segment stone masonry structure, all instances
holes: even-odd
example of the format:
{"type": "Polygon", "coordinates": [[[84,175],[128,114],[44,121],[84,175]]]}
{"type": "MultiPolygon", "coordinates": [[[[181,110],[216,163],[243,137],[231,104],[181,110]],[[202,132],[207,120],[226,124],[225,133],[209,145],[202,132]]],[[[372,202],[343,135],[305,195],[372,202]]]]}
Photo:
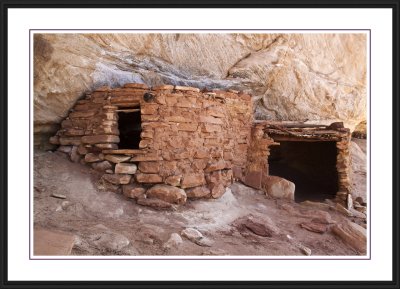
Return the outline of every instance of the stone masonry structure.
{"type": "MultiPolygon", "coordinates": [[[[335,172],[338,177],[334,180],[337,186],[335,193],[336,202],[347,203],[348,198],[351,198],[351,191],[350,170],[351,168],[349,147],[351,139],[351,134],[349,129],[343,127],[343,123],[333,123],[329,126],[319,125],[310,125],[299,123],[281,122],[255,121],[252,128],[252,139],[248,154],[248,163],[246,169],[246,175],[244,179],[244,183],[252,187],[266,191],[268,194],[268,186],[271,181],[269,158],[272,146],[279,146],[284,142],[303,142],[307,143],[326,142],[331,142],[335,147],[334,164],[335,172]]],[[[324,163],[326,159],[320,159],[319,162],[324,163]]]]}
{"type": "Polygon", "coordinates": [[[233,91],[201,91],[197,88],[166,85],[150,88],[142,84],[127,84],[122,88],[111,89],[104,87],[86,95],[86,99],[78,101],[69,115],[62,123],[57,135],[51,139],[51,143],[66,146],[72,146],[72,155],[76,150],[76,159],[89,164],[96,170],[104,171],[103,180],[114,185],[121,185],[128,196],[142,190],[137,189],[137,184],[149,185],[162,184],[169,186],[157,187],[172,196],[162,197],[155,193],[161,200],[179,203],[187,199],[178,197],[185,194],[190,197],[209,197],[218,198],[225,192],[225,188],[233,181],[233,171],[242,176],[246,166],[248,145],[250,141],[250,129],[252,122],[252,105],[250,96],[233,91]],[[140,111],[140,123],[141,127],[140,138],[137,149],[119,149],[120,135],[118,124],[119,114],[126,113],[140,111]],[[171,193],[171,187],[185,189],[185,192],[175,190],[171,193]]]}
{"type": "Polygon", "coordinates": [[[84,163],[103,173],[101,181],[107,189],[122,190],[125,196],[136,199],[138,203],[155,207],[169,207],[171,203],[180,204],[185,203],[187,198],[218,198],[224,194],[226,188],[235,180],[239,180],[252,187],[263,190],[268,194],[268,183],[271,178],[269,170],[269,156],[271,147],[278,146],[280,141],[330,141],[336,143],[338,180],[337,201],[345,202],[351,192],[349,176],[349,151],[350,131],[342,126],[333,124],[329,127],[320,126],[290,125],[254,121],[252,103],[250,95],[232,90],[225,91],[217,90],[209,91],[191,87],[164,85],[151,88],[143,84],[131,84],[118,88],[102,87],[86,95],[85,99],[77,101],[67,118],[61,123],[61,128],[50,142],[59,146],[59,150],[67,152],[73,161],[84,163]]]}

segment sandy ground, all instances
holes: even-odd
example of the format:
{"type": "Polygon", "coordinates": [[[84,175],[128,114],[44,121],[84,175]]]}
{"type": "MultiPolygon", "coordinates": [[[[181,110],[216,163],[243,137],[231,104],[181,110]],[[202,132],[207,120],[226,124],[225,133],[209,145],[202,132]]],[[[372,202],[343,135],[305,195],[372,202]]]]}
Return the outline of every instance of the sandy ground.
{"type": "MultiPolygon", "coordinates": [[[[274,256],[279,255],[305,255],[302,245],[309,248],[312,255],[358,255],[359,253],[346,244],[331,232],[327,224],[328,231],[322,234],[308,231],[298,225],[321,215],[321,211],[328,212],[334,222],[339,223],[344,222],[349,218],[327,207],[319,208],[278,200],[269,199],[261,192],[235,182],[219,200],[190,200],[183,206],[178,207],[172,211],[159,211],[137,205],[134,201],[116,193],[98,190],[97,181],[100,175],[88,167],[80,164],[72,163],[63,153],[55,152],[36,151],[34,157],[34,228],[43,228],[71,233],[76,235],[72,255],[242,255],[274,256]],[[183,237],[181,242],[174,245],[167,242],[173,232],[179,234],[186,228],[194,228],[201,232],[207,242],[199,245],[183,237]],[[271,236],[259,236],[242,223],[249,218],[256,223],[268,224],[268,228],[272,230],[271,236]],[[65,195],[66,199],[52,197],[53,193],[65,195]]],[[[365,196],[365,153],[357,146],[352,145],[354,184],[359,193],[365,196]]],[[[365,226],[364,220],[353,217],[352,220],[365,226]]]]}

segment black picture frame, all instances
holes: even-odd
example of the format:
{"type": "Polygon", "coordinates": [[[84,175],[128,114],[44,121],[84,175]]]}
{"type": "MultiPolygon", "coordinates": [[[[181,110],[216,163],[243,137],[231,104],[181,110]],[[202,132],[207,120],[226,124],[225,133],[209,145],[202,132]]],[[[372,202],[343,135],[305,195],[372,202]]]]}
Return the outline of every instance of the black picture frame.
{"type": "Polygon", "coordinates": [[[1,54],[0,63],[1,73],[0,86],[1,90],[0,103],[0,193],[1,197],[0,206],[0,234],[0,288],[400,288],[399,275],[399,210],[400,206],[399,199],[399,130],[400,116],[399,95],[399,28],[400,4],[399,0],[351,0],[347,1],[337,0],[298,0],[236,1],[213,1],[205,0],[188,3],[184,1],[159,1],[155,0],[147,1],[126,1],[118,0],[114,1],[68,0],[53,1],[45,0],[19,1],[1,0],[1,35],[0,40],[1,54]],[[287,8],[388,8],[392,9],[393,21],[393,33],[392,37],[393,49],[393,105],[392,109],[393,115],[393,159],[392,163],[393,173],[392,195],[393,223],[392,234],[393,238],[392,281],[386,281],[257,281],[150,281],[146,282],[142,281],[74,281],[8,281],[8,222],[7,218],[8,210],[8,194],[15,193],[26,195],[21,192],[8,192],[7,174],[8,168],[8,89],[7,85],[8,53],[8,11],[12,8],[134,8],[287,8]]]}

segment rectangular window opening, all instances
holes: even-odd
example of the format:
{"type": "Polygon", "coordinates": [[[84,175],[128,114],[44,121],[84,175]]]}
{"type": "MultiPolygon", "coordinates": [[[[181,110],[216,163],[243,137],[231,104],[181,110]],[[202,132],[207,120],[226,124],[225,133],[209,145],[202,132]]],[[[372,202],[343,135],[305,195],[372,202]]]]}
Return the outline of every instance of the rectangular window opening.
{"type": "Polygon", "coordinates": [[[119,149],[139,149],[139,143],[141,139],[140,137],[141,133],[141,115],[140,108],[133,109],[122,109],[118,110],[118,124],[120,141],[119,145],[119,149]]]}

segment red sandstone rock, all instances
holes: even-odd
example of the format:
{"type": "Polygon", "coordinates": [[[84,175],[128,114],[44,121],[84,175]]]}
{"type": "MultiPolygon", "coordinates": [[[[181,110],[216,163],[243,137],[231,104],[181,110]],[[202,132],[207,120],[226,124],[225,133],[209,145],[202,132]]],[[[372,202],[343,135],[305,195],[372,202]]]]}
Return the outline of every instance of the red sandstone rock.
{"type": "Polygon", "coordinates": [[[212,194],[211,193],[210,189],[205,186],[199,186],[197,187],[191,188],[186,190],[186,194],[188,198],[203,198],[208,197],[212,194]]]}
{"type": "Polygon", "coordinates": [[[225,168],[226,164],[224,160],[218,160],[217,162],[213,161],[209,163],[205,170],[205,172],[209,172],[219,170],[221,170],[225,168]]]}
{"type": "Polygon", "coordinates": [[[142,139],[139,144],[139,148],[144,149],[142,148],[147,148],[149,145],[153,143],[152,140],[148,139],[142,139]]]}
{"type": "Polygon", "coordinates": [[[147,131],[142,131],[140,137],[143,139],[153,139],[154,133],[154,131],[152,130],[145,130],[147,131]]]}
{"type": "Polygon", "coordinates": [[[115,173],[118,174],[135,174],[137,170],[137,166],[135,164],[129,163],[117,163],[115,167],[115,173]]]}
{"type": "Polygon", "coordinates": [[[145,193],[145,189],[142,187],[138,187],[137,185],[131,184],[127,184],[129,185],[123,185],[122,187],[123,195],[129,198],[136,199],[144,195],[145,193]]]}
{"type": "Polygon", "coordinates": [[[301,223],[300,226],[305,229],[309,231],[322,234],[326,232],[328,230],[328,226],[324,224],[313,222],[307,222],[305,223],[301,223]]]}
{"type": "Polygon", "coordinates": [[[260,171],[248,171],[245,177],[244,183],[248,186],[253,187],[251,188],[261,189],[262,181],[262,172],[260,171]]]}
{"type": "Polygon", "coordinates": [[[248,229],[253,233],[260,236],[267,237],[272,237],[280,233],[280,230],[270,218],[264,215],[253,215],[252,214],[236,219],[233,223],[234,226],[238,228],[239,231],[243,231],[244,229],[248,229]]]}
{"type": "Polygon", "coordinates": [[[60,137],[59,139],[60,145],[80,145],[81,143],[81,137],[60,137]]]}
{"type": "Polygon", "coordinates": [[[78,153],[82,155],[86,155],[88,152],[88,148],[84,147],[86,146],[80,145],[79,144],[77,151],[78,153]]]}
{"type": "Polygon", "coordinates": [[[173,186],[180,186],[181,178],[183,177],[179,176],[168,176],[165,181],[165,183],[170,185],[173,186]]]}
{"type": "Polygon", "coordinates": [[[190,131],[192,132],[197,130],[198,126],[198,124],[194,123],[178,123],[177,126],[178,130],[183,131],[190,131]]]}
{"type": "Polygon", "coordinates": [[[194,161],[193,159],[192,166],[193,168],[199,171],[203,171],[207,165],[208,161],[207,159],[195,159],[194,161]]]}
{"type": "Polygon", "coordinates": [[[366,229],[360,226],[355,223],[348,221],[344,223],[335,225],[332,228],[332,232],[341,238],[344,242],[348,244],[361,253],[364,254],[366,253],[366,247],[367,243],[366,234],[366,229]]]}
{"type": "Polygon", "coordinates": [[[217,124],[222,125],[223,123],[223,122],[220,118],[216,118],[212,116],[200,116],[200,122],[210,123],[213,124],[217,124]]]}
{"type": "Polygon", "coordinates": [[[156,174],[150,174],[138,173],[136,174],[135,175],[136,181],[140,183],[161,183],[162,181],[162,177],[156,174]]]}
{"type": "Polygon", "coordinates": [[[107,170],[112,168],[112,165],[107,161],[101,161],[103,162],[93,163],[91,164],[92,168],[96,170],[97,171],[103,172],[107,170]]]}
{"type": "Polygon", "coordinates": [[[165,120],[170,122],[185,123],[189,123],[193,121],[193,120],[184,117],[179,115],[171,115],[173,116],[169,116],[165,117],[165,120]]]}
{"type": "Polygon", "coordinates": [[[172,204],[159,199],[149,199],[142,196],[137,199],[137,204],[144,206],[147,206],[153,208],[157,210],[162,210],[173,209],[173,205],[172,204]]]}
{"type": "Polygon", "coordinates": [[[157,114],[158,109],[159,105],[157,104],[147,104],[142,106],[141,107],[141,113],[144,115],[152,115],[157,114]]]}
{"type": "Polygon", "coordinates": [[[158,173],[160,169],[160,162],[140,162],[139,165],[139,170],[143,173],[158,173]]]}
{"type": "Polygon", "coordinates": [[[219,125],[204,123],[202,127],[202,131],[205,132],[221,132],[222,129],[220,125],[219,125]]]}
{"type": "Polygon", "coordinates": [[[83,136],[81,140],[82,140],[83,143],[91,144],[102,143],[119,143],[120,140],[118,136],[114,135],[93,135],[91,136],[83,136]]]}
{"type": "Polygon", "coordinates": [[[101,161],[102,159],[101,157],[100,159],[100,154],[88,153],[87,155],[86,153],[84,160],[85,158],[85,162],[89,162],[89,163],[101,161]]]}
{"type": "Polygon", "coordinates": [[[123,184],[127,184],[129,183],[131,179],[131,175],[121,174],[105,174],[101,177],[105,180],[111,183],[116,185],[123,184]]]}
{"type": "Polygon", "coordinates": [[[200,159],[207,158],[209,157],[209,152],[207,150],[203,149],[198,149],[195,151],[194,158],[196,158],[200,159]]]}
{"type": "Polygon", "coordinates": [[[220,198],[225,192],[225,187],[220,183],[216,183],[218,184],[214,184],[210,185],[211,189],[211,194],[213,198],[220,198]]]}
{"type": "Polygon", "coordinates": [[[167,172],[171,172],[174,173],[176,171],[177,167],[177,161],[163,161],[162,164],[162,169],[167,172]]]}
{"type": "Polygon", "coordinates": [[[186,194],[184,190],[173,186],[165,185],[156,185],[146,191],[146,194],[147,198],[156,198],[164,201],[169,203],[182,204],[186,202],[186,198],[187,198],[186,194]]]}
{"type": "Polygon", "coordinates": [[[205,180],[204,175],[203,173],[198,173],[196,174],[188,174],[184,175],[181,183],[181,187],[185,189],[185,188],[189,188],[199,186],[205,184],[205,180]]]}
{"type": "Polygon", "coordinates": [[[109,161],[115,163],[119,163],[128,161],[132,158],[130,156],[122,155],[105,155],[105,157],[104,158],[109,161]]]}

